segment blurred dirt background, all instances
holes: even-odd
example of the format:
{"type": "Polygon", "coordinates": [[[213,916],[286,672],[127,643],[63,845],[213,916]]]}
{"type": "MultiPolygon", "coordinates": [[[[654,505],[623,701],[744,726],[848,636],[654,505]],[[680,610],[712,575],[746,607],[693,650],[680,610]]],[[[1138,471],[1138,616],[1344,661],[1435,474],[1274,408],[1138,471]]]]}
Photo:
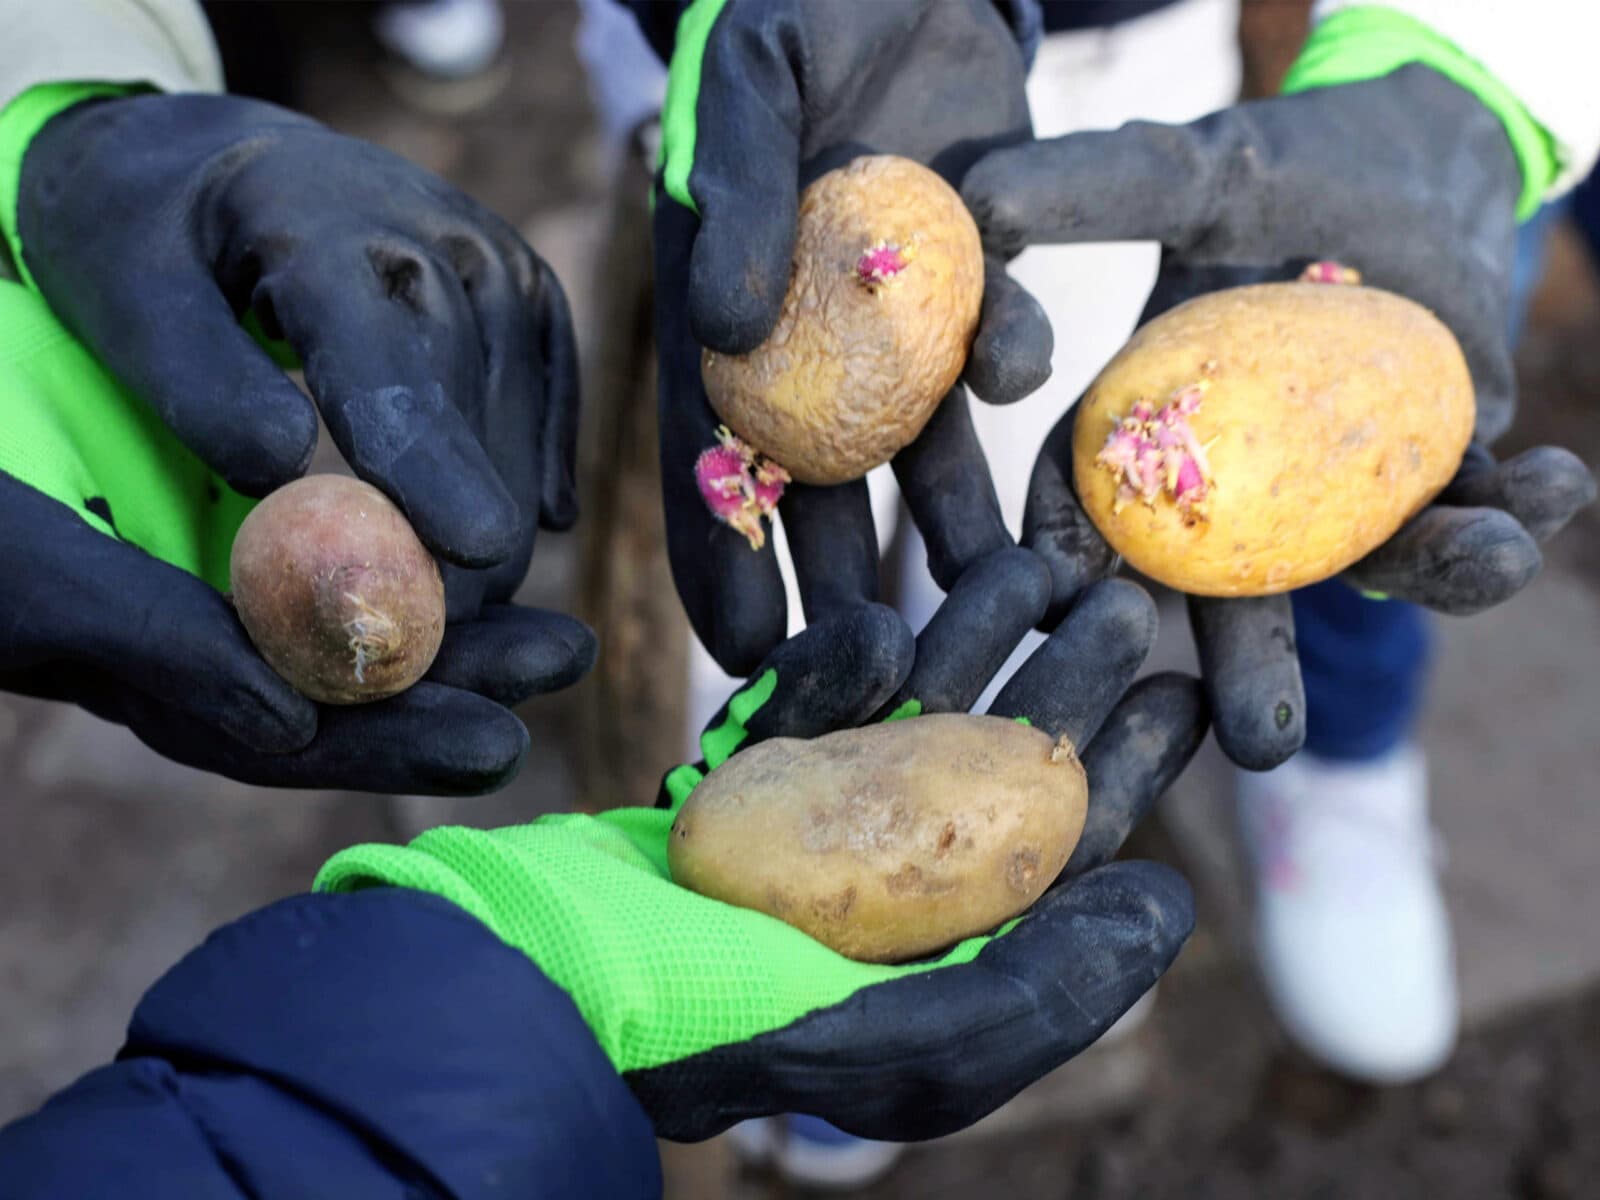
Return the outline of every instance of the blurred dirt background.
{"type": "MultiPolygon", "coordinates": [[[[1228,776],[1212,750],[1180,783],[1138,848],[1186,867],[1201,890],[1201,929],[1160,988],[1151,1019],[1128,1039],[1089,1052],[967,1135],[914,1149],[871,1197],[1397,1197],[1427,1194],[1562,1200],[1600,1193],[1600,834],[1594,741],[1600,689],[1600,511],[1590,510],[1550,549],[1544,574],[1515,604],[1477,619],[1445,623],[1425,741],[1433,767],[1433,806],[1450,855],[1446,878],[1456,928],[1469,1030],[1452,1064],[1425,1085],[1379,1092],[1325,1077],[1284,1048],[1242,954],[1243,905],[1225,825],[1228,776]]],[[[235,85],[291,101],[341,130],[380,142],[449,178],[516,223],[568,285],[587,357],[590,460],[641,464],[642,477],[585,513],[613,533],[602,542],[544,534],[522,600],[586,611],[608,634],[598,679],[522,709],[535,743],[522,777],[497,796],[457,801],[264,791],[198,775],[153,756],[123,732],[72,710],[0,696],[0,1122],[12,1118],[116,1050],[129,1009],[154,976],[216,925],[307,884],[324,856],[353,840],[402,838],[426,824],[497,824],[582,804],[647,802],[676,741],[672,709],[682,673],[682,628],[665,617],[649,502],[650,380],[637,290],[626,285],[646,243],[607,236],[614,203],[573,41],[575,9],[555,1],[511,3],[508,67],[481,96],[436,94],[394,77],[371,42],[362,5],[223,4],[235,43],[285,55],[292,72],[235,73],[235,85]]],[[[1559,230],[1520,352],[1521,423],[1503,449],[1556,440],[1600,466],[1600,289],[1575,237],[1559,230]]],[[[800,1194],[737,1168],[717,1139],[696,1147],[665,1146],[670,1197],[772,1197],[800,1194]]],[[[1304,2],[1246,5],[1247,86],[1270,90],[1304,34],[1304,2]]],[[[1167,632],[1151,669],[1193,661],[1179,608],[1166,604],[1167,632]]]]}

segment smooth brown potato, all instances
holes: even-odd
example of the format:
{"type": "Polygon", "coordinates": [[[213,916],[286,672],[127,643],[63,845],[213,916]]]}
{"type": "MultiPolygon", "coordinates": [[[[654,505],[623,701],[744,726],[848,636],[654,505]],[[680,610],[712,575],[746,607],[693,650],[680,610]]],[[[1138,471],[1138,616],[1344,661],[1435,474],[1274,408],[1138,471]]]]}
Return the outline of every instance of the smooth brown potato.
{"type": "Polygon", "coordinates": [[[712,407],[733,431],[805,484],[836,484],[859,478],[891,457],[916,437],[961,373],[976,330],[982,298],[984,267],[979,232],[956,191],[927,167],[897,156],[862,157],[817,179],[802,194],[791,278],[777,325],[763,344],[744,356],[703,354],[702,375],[712,407]],[[897,248],[908,261],[889,279],[864,279],[858,266],[877,247],[897,248]]]}
{"type": "Polygon", "coordinates": [[[1059,874],[1082,833],[1087,805],[1086,777],[1069,744],[1012,720],[987,716],[929,715],[830,734],[813,740],[772,739],[731,758],[696,787],[676,817],[669,840],[669,865],[674,881],[701,894],[778,917],[849,958],[887,963],[923,956],[993,928],[1027,909],[1059,874]]]}
{"type": "Polygon", "coordinates": [[[1310,283],[1278,283],[1223,290],[1190,301],[1147,323],[1103,370],[1080,404],[1074,431],[1074,481],[1085,509],[1112,547],[1140,572],[1186,593],[1216,596],[1264,595],[1299,588],[1337,574],[1383,543],[1445,487],[1459,465],[1475,424],[1473,386],[1461,350],[1450,331],[1421,305],[1368,287],[1310,283]],[[1159,408],[1176,391],[1205,379],[1209,385],[1191,422],[1214,476],[1202,517],[1187,519],[1170,493],[1116,507],[1118,477],[1095,460],[1117,423],[1141,397],[1159,408]]]}
{"type": "Polygon", "coordinates": [[[445,622],[444,590],[438,567],[401,512],[382,492],[362,481],[343,476],[317,475],[295,481],[267,496],[242,523],[232,548],[230,567],[233,603],[252,641],[270,665],[303,695],[328,704],[356,704],[391,696],[411,686],[428,670],[441,644],[445,622]]]}

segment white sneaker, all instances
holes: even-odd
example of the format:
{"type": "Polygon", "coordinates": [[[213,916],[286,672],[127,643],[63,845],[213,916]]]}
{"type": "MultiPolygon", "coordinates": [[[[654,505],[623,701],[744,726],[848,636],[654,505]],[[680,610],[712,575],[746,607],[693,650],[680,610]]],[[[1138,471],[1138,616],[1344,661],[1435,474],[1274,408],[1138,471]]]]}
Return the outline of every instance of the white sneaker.
{"type": "Polygon", "coordinates": [[[461,79],[485,71],[494,62],[505,39],[505,21],[498,0],[390,0],[374,14],[374,31],[382,46],[423,74],[442,79],[461,79]]]}
{"type": "Polygon", "coordinates": [[[1356,764],[1331,763],[1303,753],[1269,773],[1238,773],[1238,820],[1256,895],[1255,948],[1266,993],[1291,1037],[1327,1066],[1366,1083],[1395,1084],[1413,1081],[1436,1071],[1450,1056],[1458,1031],[1458,1000],[1449,921],[1436,875],[1436,842],[1428,822],[1425,763],[1419,749],[1407,746],[1376,762],[1356,764]]]}
{"type": "Polygon", "coordinates": [[[745,1121],[729,1129],[726,1135],[740,1161],[750,1167],[774,1167],[784,1180],[818,1190],[851,1190],[869,1185],[886,1175],[905,1152],[902,1144],[857,1138],[814,1116],[792,1115],[745,1121]]]}

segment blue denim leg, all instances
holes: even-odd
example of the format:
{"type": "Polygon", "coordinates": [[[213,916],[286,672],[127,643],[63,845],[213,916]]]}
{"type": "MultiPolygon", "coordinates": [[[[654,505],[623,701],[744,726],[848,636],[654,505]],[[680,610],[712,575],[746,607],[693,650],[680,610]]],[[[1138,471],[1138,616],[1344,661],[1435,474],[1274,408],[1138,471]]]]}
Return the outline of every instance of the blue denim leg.
{"type": "Polygon", "coordinates": [[[1357,762],[1380,757],[1398,746],[1411,732],[1423,698],[1430,647],[1428,617],[1420,607],[1404,602],[1370,600],[1336,579],[1292,593],[1296,638],[1306,693],[1307,750],[1320,758],[1357,762]]]}
{"type": "MultiPolygon", "coordinates": [[[[1512,275],[1512,295],[1508,318],[1508,337],[1513,344],[1517,343],[1523,330],[1533,295],[1543,275],[1549,238],[1569,204],[1569,198],[1564,198],[1542,206],[1530,219],[1519,226],[1512,275]]],[[[1572,205],[1581,227],[1582,217],[1576,205],[1572,205]]]]}
{"type": "Polygon", "coordinates": [[[1570,215],[1583,240],[1593,262],[1600,265],[1600,172],[1592,174],[1579,184],[1569,198],[1570,215]]]}

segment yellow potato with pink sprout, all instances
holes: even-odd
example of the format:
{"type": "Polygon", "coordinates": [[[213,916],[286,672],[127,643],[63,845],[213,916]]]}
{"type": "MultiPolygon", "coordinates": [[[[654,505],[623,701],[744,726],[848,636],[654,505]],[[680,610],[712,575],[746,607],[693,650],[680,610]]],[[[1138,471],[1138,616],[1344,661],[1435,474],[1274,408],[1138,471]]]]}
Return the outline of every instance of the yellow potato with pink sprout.
{"type": "MultiPolygon", "coordinates": [[[[1229,597],[1274,594],[1335,576],[1382,544],[1449,484],[1470,441],[1475,417],[1473,385],[1462,351],[1450,331],[1424,307],[1395,294],[1350,283],[1302,281],[1248,286],[1211,293],[1174,308],[1143,326],[1102,371],[1080,403],[1074,427],[1074,482],[1083,507],[1113,549],[1138,571],[1188,594],[1229,597]]],[[[1349,279],[1350,273],[1322,270],[1318,279],[1349,279]]]]}

